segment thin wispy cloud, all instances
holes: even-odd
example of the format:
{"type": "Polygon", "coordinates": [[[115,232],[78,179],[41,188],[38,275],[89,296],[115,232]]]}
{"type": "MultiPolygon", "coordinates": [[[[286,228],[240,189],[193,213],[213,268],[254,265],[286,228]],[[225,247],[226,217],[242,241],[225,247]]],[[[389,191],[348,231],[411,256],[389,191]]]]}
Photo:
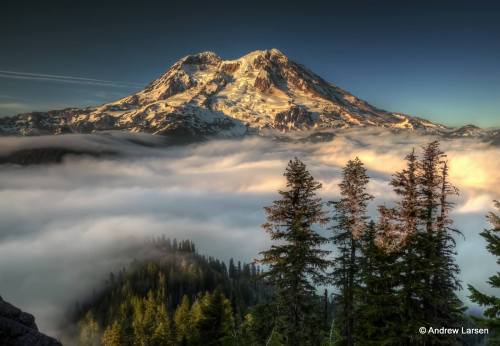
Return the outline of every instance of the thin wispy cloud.
{"type": "Polygon", "coordinates": [[[27,108],[27,105],[24,104],[19,102],[6,102],[4,103],[0,102],[0,109],[22,109],[27,108]]]}
{"type": "Polygon", "coordinates": [[[46,81],[75,84],[92,85],[111,87],[124,88],[143,87],[143,85],[138,83],[105,80],[99,79],[81,77],[75,76],[59,75],[39,73],[35,73],[16,71],[0,70],[0,78],[14,79],[27,80],[46,81]]]}

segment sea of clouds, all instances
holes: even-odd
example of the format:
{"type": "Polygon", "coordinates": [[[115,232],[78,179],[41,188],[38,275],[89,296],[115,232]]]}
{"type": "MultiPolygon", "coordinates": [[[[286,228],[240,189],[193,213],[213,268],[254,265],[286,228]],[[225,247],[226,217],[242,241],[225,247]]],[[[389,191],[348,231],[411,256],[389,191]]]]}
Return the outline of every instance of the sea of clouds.
{"type": "MultiPolygon", "coordinates": [[[[405,155],[414,148],[418,151],[432,137],[409,134],[392,134],[382,131],[357,130],[339,133],[330,141],[317,143],[297,140],[280,141],[262,137],[216,140],[182,146],[158,147],[163,141],[155,136],[118,134],[96,135],[72,135],[25,138],[0,138],[0,156],[18,149],[54,146],[122,152],[120,156],[103,158],[69,157],[61,164],[25,166],[0,165],[0,295],[6,300],[34,314],[41,330],[56,335],[58,323],[68,307],[100,284],[110,271],[121,268],[131,261],[131,247],[157,235],[193,240],[201,252],[225,260],[233,257],[248,263],[270,244],[269,238],[259,227],[266,220],[262,208],[278,197],[277,192],[284,184],[283,172],[288,160],[296,156],[304,161],[315,178],[322,182],[321,196],[327,201],[338,199],[341,166],[357,155],[366,165],[370,177],[369,192],[377,198],[370,206],[370,212],[374,217],[377,204],[391,205],[395,198],[388,184],[391,174],[403,167],[405,155]],[[153,147],[135,144],[138,140],[153,147]]],[[[477,234],[488,225],[484,215],[493,208],[492,200],[499,199],[500,166],[498,160],[500,149],[472,139],[442,141],[442,147],[448,155],[451,167],[451,180],[461,191],[452,214],[456,224],[466,238],[458,238],[457,259],[462,271],[460,276],[464,284],[470,283],[487,291],[486,279],[497,270],[494,258],[486,251],[484,240],[477,234]]],[[[464,290],[459,295],[465,300],[468,292],[464,290]]]]}

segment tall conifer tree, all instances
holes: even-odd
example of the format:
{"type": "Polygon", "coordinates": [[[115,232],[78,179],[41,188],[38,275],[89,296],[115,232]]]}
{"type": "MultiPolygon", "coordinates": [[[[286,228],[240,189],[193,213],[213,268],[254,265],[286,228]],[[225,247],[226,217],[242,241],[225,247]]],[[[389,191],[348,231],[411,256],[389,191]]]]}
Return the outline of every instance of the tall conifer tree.
{"type": "MultiPolygon", "coordinates": [[[[452,223],[448,213],[454,205],[448,200],[452,196],[458,194],[458,190],[449,182],[448,165],[445,154],[441,150],[438,141],[433,141],[423,148],[422,158],[419,163],[419,190],[421,207],[420,217],[425,231],[421,234],[419,248],[421,256],[419,263],[424,276],[423,278],[427,289],[422,290],[421,298],[426,325],[455,327],[459,326],[462,314],[462,304],[454,292],[461,288],[457,277],[459,270],[454,259],[456,243],[452,235],[461,233],[451,227],[452,223]]],[[[457,342],[455,335],[426,335],[425,339],[433,344],[451,345],[457,342]]]]}
{"type": "Polygon", "coordinates": [[[176,309],[174,314],[175,334],[176,339],[178,344],[183,345],[187,345],[189,339],[192,334],[191,331],[193,329],[192,318],[190,310],[190,304],[188,296],[183,296],[180,304],[176,309]]]}
{"type": "Polygon", "coordinates": [[[396,266],[396,273],[400,288],[395,303],[400,306],[401,322],[397,327],[400,345],[406,345],[418,344],[422,338],[417,332],[419,327],[424,326],[426,322],[424,308],[420,300],[428,288],[424,282],[427,272],[425,255],[422,250],[426,239],[421,232],[422,226],[421,216],[422,212],[419,182],[420,176],[420,164],[414,150],[405,157],[406,167],[400,171],[395,173],[390,183],[399,199],[396,203],[390,222],[394,224],[400,237],[399,249],[397,250],[398,258],[396,266]]]}
{"type": "Polygon", "coordinates": [[[432,287],[431,291],[436,298],[433,304],[434,316],[438,323],[442,323],[442,325],[459,326],[463,325],[463,305],[457,296],[455,292],[462,288],[459,279],[458,281],[459,268],[455,261],[456,249],[456,242],[453,236],[462,236],[462,233],[453,227],[453,222],[448,214],[455,204],[449,200],[451,196],[458,195],[458,189],[449,182],[449,170],[448,161],[443,161],[439,169],[440,176],[439,211],[436,220],[436,230],[434,238],[435,248],[434,246],[435,256],[434,271],[432,281],[432,287]]]}
{"type": "Polygon", "coordinates": [[[324,273],[330,263],[324,258],[329,252],[320,248],[328,240],[319,234],[312,228],[316,224],[324,224],[329,220],[323,210],[321,200],[315,193],[322,187],[308,172],[304,163],[296,158],[289,163],[284,174],[287,181],[285,190],[279,191],[281,198],[265,209],[267,216],[267,222],[263,226],[264,230],[270,234],[272,240],[277,241],[270,249],[261,253],[262,257],[260,262],[269,266],[269,270],[263,274],[276,288],[279,296],[278,313],[283,321],[280,332],[285,336],[287,345],[306,345],[311,344],[311,336],[318,332],[317,320],[313,316],[320,310],[318,306],[319,300],[315,293],[316,289],[315,284],[323,284],[326,278],[324,273]]]}
{"type": "Polygon", "coordinates": [[[125,339],[123,333],[123,331],[119,322],[118,321],[114,321],[111,325],[106,328],[101,339],[101,342],[102,346],[121,346],[125,345],[125,339]]]}
{"type": "Polygon", "coordinates": [[[369,225],[367,232],[361,237],[361,248],[360,275],[363,293],[360,297],[357,318],[357,344],[369,346],[388,345],[399,345],[399,328],[401,323],[399,305],[395,304],[397,292],[398,278],[395,268],[397,268],[397,253],[391,251],[392,246],[391,233],[387,228],[389,226],[385,214],[386,210],[382,207],[380,221],[377,225],[372,221],[369,225]]]}
{"type": "Polygon", "coordinates": [[[457,278],[458,268],[454,259],[456,243],[453,236],[461,233],[453,228],[449,213],[453,206],[449,198],[459,192],[449,181],[449,169],[445,154],[440,150],[439,142],[435,141],[425,146],[420,161],[413,151],[406,157],[407,167],[394,175],[391,184],[399,198],[393,213],[393,221],[400,236],[399,257],[399,273],[400,287],[398,301],[401,307],[402,323],[400,333],[401,337],[400,345],[436,344],[451,345],[457,342],[456,337],[430,334],[420,335],[417,331],[420,326],[448,326],[453,327],[458,326],[463,313],[462,304],[454,292],[461,288],[457,278]]]}
{"type": "Polygon", "coordinates": [[[355,327],[357,304],[357,296],[359,292],[360,278],[360,241],[367,229],[367,217],[366,212],[368,203],[373,197],[365,191],[369,180],[362,162],[358,158],[349,161],[343,169],[343,178],[340,184],[341,200],[331,203],[334,207],[334,214],[333,241],[339,251],[334,261],[333,280],[334,284],[339,290],[336,300],[340,310],[335,318],[336,326],[342,336],[338,343],[350,346],[355,345],[355,327]]]}

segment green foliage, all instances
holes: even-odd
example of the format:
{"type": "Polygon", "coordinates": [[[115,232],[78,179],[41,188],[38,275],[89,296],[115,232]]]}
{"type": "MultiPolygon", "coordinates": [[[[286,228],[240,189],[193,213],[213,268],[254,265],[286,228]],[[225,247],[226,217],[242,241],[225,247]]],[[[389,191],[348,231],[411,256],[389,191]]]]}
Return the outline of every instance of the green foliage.
{"type": "Polygon", "coordinates": [[[463,322],[463,307],[455,292],[461,287],[457,277],[459,270],[454,260],[455,250],[455,241],[453,236],[460,233],[451,227],[453,221],[448,217],[453,205],[448,199],[458,192],[448,180],[448,165],[444,153],[440,150],[438,142],[432,142],[423,148],[422,159],[418,159],[413,151],[406,157],[407,167],[394,175],[391,183],[398,198],[394,208],[379,206],[379,219],[377,225],[366,226],[365,205],[371,198],[364,189],[368,181],[360,160],[350,161],[344,169],[343,180],[340,186],[342,199],[335,203],[335,213],[334,242],[337,246],[338,255],[335,260],[333,281],[339,290],[335,320],[340,337],[335,342],[342,345],[360,344],[365,345],[453,345],[460,341],[455,335],[420,335],[417,328],[424,326],[460,327],[463,322]]]}
{"type": "Polygon", "coordinates": [[[276,333],[279,316],[277,316],[277,306],[274,304],[260,304],[251,308],[244,318],[241,324],[241,335],[242,345],[262,345],[266,344],[268,340],[272,338],[272,335],[276,333]]]}
{"type": "Polygon", "coordinates": [[[260,271],[255,265],[243,264],[232,261],[231,276],[224,263],[210,257],[205,257],[196,253],[194,245],[188,241],[178,242],[162,238],[154,240],[141,249],[140,253],[154,254],[154,257],[148,256],[141,261],[135,260],[127,270],[123,270],[116,274],[111,274],[106,286],[74,311],[72,319],[78,326],[79,345],[135,345],[139,346],[172,345],[231,345],[239,334],[239,326],[234,322],[240,319],[239,314],[245,314],[249,307],[269,299],[273,291],[256,281],[260,271]]]}
{"type": "Polygon", "coordinates": [[[187,344],[188,339],[190,336],[193,329],[191,314],[190,305],[188,297],[184,296],[180,304],[175,311],[174,317],[174,321],[176,328],[175,327],[176,333],[176,339],[179,344],[187,344]]]}
{"type": "Polygon", "coordinates": [[[120,346],[125,344],[126,340],[125,336],[122,329],[122,325],[118,321],[114,321],[111,325],[106,328],[101,339],[101,344],[104,346],[120,346]]]}
{"type": "Polygon", "coordinates": [[[448,215],[454,205],[448,199],[458,192],[448,180],[448,164],[438,142],[432,142],[423,148],[422,158],[419,160],[413,151],[406,157],[407,167],[394,175],[391,184],[399,198],[394,208],[379,207],[378,235],[374,236],[379,249],[367,248],[364,254],[365,274],[363,278],[367,302],[364,307],[363,335],[366,344],[380,343],[386,345],[422,345],[426,344],[453,345],[459,342],[456,335],[420,335],[417,328],[432,326],[460,327],[463,321],[463,311],[462,304],[454,292],[461,288],[457,277],[459,268],[454,261],[455,249],[455,241],[453,235],[461,233],[451,227],[452,222],[448,215]],[[384,337],[377,337],[376,332],[370,337],[372,329],[385,330],[384,337]],[[370,297],[373,284],[381,294],[370,297]],[[383,268],[381,272],[369,266],[374,264],[383,268]]]}
{"type": "Polygon", "coordinates": [[[341,200],[330,203],[334,206],[333,242],[337,248],[337,255],[334,260],[332,282],[339,290],[335,300],[339,307],[335,320],[336,327],[340,330],[341,337],[337,340],[337,344],[355,345],[355,322],[358,318],[358,304],[361,291],[360,273],[361,257],[361,239],[367,230],[367,219],[366,210],[368,203],[373,197],[365,191],[369,180],[362,162],[358,158],[349,161],[343,171],[342,180],[340,184],[341,200]]]}
{"type": "Polygon", "coordinates": [[[162,307],[158,308],[156,325],[153,332],[152,341],[152,346],[159,346],[163,345],[167,346],[176,344],[175,341],[174,327],[171,319],[169,318],[167,310],[165,306],[160,306],[162,307]]]}
{"type": "Polygon", "coordinates": [[[229,301],[220,291],[216,290],[214,293],[206,292],[193,306],[191,313],[192,319],[192,326],[190,331],[195,337],[191,340],[191,344],[196,345],[230,345],[234,343],[235,339],[235,328],[231,305],[229,301]]]}
{"type": "MultiPolygon", "coordinates": [[[[436,140],[424,147],[422,157],[419,163],[418,177],[420,201],[420,220],[423,226],[418,238],[417,247],[413,251],[418,251],[419,255],[418,262],[410,264],[423,272],[423,280],[427,288],[422,290],[420,296],[422,302],[423,316],[426,326],[435,326],[460,327],[463,323],[463,311],[462,304],[456,295],[455,291],[461,288],[460,283],[457,278],[459,269],[455,262],[455,241],[452,235],[461,233],[451,227],[452,222],[448,215],[454,204],[448,200],[452,196],[458,194],[458,190],[448,181],[448,165],[445,154],[439,149],[439,144],[436,140]]],[[[445,345],[453,345],[458,341],[457,336],[451,335],[425,335],[424,342],[445,345]]]]}
{"type": "MultiPolygon", "coordinates": [[[[488,343],[491,345],[496,345],[500,344],[500,297],[483,293],[470,285],[468,287],[471,293],[470,298],[474,302],[486,308],[484,312],[484,318],[477,318],[476,322],[481,326],[489,329],[488,343]]],[[[488,216],[489,221],[493,227],[481,232],[481,236],[487,241],[487,248],[490,253],[497,257],[497,264],[500,264],[500,216],[492,212],[488,216]]],[[[488,283],[492,288],[500,289],[500,272],[498,272],[489,278],[488,283]]],[[[496,208],[500,210],[500,203],[495,201],[496,208]]]]}
{"type": "Polygon", "coordinates": [[[400,345],[399,325],[401,321],[400,314],[400,306],[396,305],[397,297],[398,271],[397,254],[387,251],[377,243],[377,233],[382,232],[383,223],[377,227],[372,221],[361,240],[360,280],[362,284],[362,289],[359,295],[356,330],[357,340],[360,345],[372,346],[385,345],[400,345]]]}
{"type": "Polygon", "coordinates": [[[262,276],[277,289],[278,297],[276,313],[279,318],[275,321],[279,333],[283,335],[288,345],[304,345],[313,344],[316,336],[319,319],[317,313],[319,308],[315,285],[326,283],[325,271],[329,265],[329,261],[324,258],[329,252],[320,248],[328,240],[319,234],[312,228],[316,224],[324,224],[329,220],[322,209],[321,199],[316,196],[316,191],[321,188],[321,184],[315,181],[302,162],[296,158],[289,163],[284,174],[287,180],[286,190],[280,191],[281,199],[274,201],[270,207],[266,207],[267,221],[263,226],[264,230],[270,235],[272,240],[277,241],[270,249],[261,253],[262,257],[261,262],[270,268],[262,276]]]}

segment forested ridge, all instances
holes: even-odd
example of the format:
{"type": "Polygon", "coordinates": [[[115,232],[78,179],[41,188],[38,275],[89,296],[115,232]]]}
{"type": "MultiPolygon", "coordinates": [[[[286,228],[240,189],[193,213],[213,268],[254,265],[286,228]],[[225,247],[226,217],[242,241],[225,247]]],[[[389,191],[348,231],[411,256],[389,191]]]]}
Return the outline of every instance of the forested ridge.
{"type": "MultiPolygon", "coordinates": [[[[322,187],[299,158],[291,160],[285,170],[286,185],[279,193],[279,199],[264,208],[267,220],[262,227],[272,240],[270,247],[259,254],[255,263],[243,264],[232,260],[228,263],[198,254],[193,242],[156,238],[146,245],[150,256],[135,261],[127,268],[110,275],[104,287],[72,309],[66,329],[71,341],[79,345],[340,345],[498,345],[500,318],[500,298],[484,294],[470,286],[471,299],[487,308],[483,318],[469,316],[464,305],[456,295],[463,285],[458,278],[459,268],[455,261],[456,239],[463,236],[454,225],[450,215],[458,191],[449,179],[449,163],[438,142],[432,142],[422,148],[420,154],[412,150],[405,158],[405,168],[393,174],[390,184],[398,198],[389,205],[378,205],[378,217],[371,219],[367,213],[368,204],[376,202],[368,190],[369,174],[359,158],[351,159],[342,170],[342,179],[339,185],[340,197],[331,201],[323,201],[318,193],[322,187]],[[470,333],[441,334],[421,332],[421,328],[466,328],[470,333]],[[480,327],[488,328],[488,334],[479,331],[480,327]]],[[[498,256],[500,243],[497,214],[488,216],[493,228],[482,233],[488,243],[488,250],[498,256]]],[[[491,286],[500,287],[498,274],[488,279],[491,286]]]]}
{"type": "Polygon", "coordinates": [[[131,345],[204,344],[199,338],[205,339],[203,332],[194,341],[193,334],[196,324],[212,324],[212,320],[202,322],[201,315],[211,314],[209,309],[214,309],[223,336],[227,337],[226,333],[234,333],[234,323],[240,323],[249,308],[263,302],[270,300],[273,291],[257,279],[261,272],[256,264],[236,262],[231,259],[228,265],[218,259],[201,255],[196,251],[194,243],[188,240],[178,241],[161,237],[151,240],[141,248],[141,252],[146,254],[146,258],[135,259],[128,268],[110,274],[103,288],[95,292],[83,302],[78,302],[69,313],[70,324],[65,327],[72,331],[70,340],[80,345],[131,345]],[[224,319],[217,314],[224,314],[224,319]]]}

